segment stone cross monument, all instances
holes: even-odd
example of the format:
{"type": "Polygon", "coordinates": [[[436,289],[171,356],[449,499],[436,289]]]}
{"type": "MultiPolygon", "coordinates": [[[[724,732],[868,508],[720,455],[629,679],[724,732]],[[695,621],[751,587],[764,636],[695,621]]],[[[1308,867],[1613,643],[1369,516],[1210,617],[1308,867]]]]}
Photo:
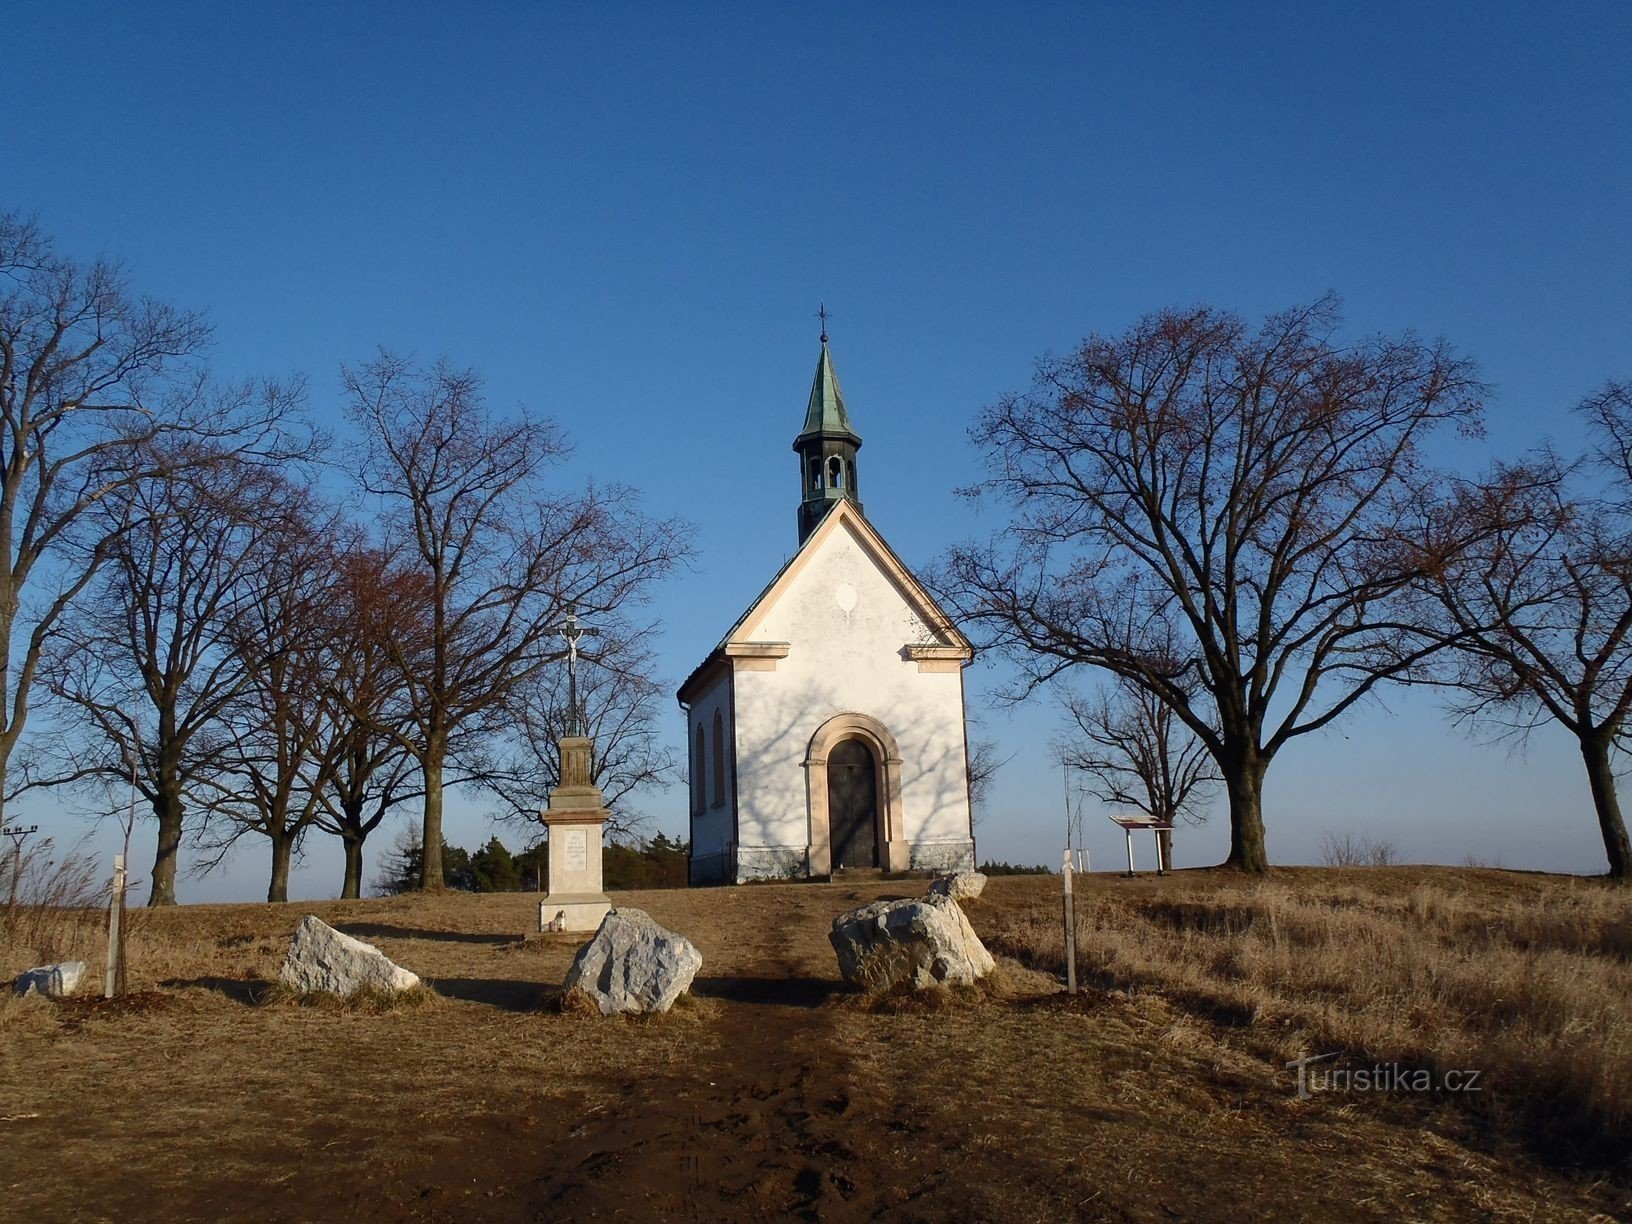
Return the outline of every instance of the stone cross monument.
{"type": "Polygon", "coordinates": [[[560,782],[552,791],[541,817],[548,830],[548,888],[540,904],[540,931],[596,931],[611,905],[603,890],[602,859],[603,828],[608,817],[602,795],[591,776],[593,745],[578,701],[576,678],[579,638],[598,635],[598,630],[582,626],[571,606],[565,624],[559,631],[567,643],[569,678],[569,705],[565,734],[559,738],[560,782]]]}

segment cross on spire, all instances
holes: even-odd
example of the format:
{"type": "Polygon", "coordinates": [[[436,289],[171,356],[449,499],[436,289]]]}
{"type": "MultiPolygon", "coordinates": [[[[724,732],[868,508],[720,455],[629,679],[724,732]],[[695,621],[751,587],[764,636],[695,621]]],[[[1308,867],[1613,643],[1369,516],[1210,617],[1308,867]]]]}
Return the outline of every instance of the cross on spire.
{"type": "Polygon", "coordinates": [[[815,316],[821,320],[822,326],[820,338],[821,343],[826,344],[829,339],[827,331],[827,320],[831,317],[830,312],[825,311],[825,303],[819,302],[819,309],[815,316]]]}

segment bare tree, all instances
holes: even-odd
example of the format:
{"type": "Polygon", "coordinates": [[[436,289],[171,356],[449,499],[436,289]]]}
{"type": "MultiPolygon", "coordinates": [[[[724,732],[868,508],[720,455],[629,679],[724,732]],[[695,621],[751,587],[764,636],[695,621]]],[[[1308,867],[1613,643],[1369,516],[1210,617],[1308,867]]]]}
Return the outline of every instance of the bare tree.
{"type": "Polygon", "coordinates": [[[684,528],[678,520],[658,521],[642,516],[629,489],[592,487],[568,494],[546,490],[542,478],[568,451],[559,429],[524,412],[500,419],[486,411],[477,374],[441,363],[425,369],[383,352],[374,360],[343,373],[349,415],[365,437],[362,487],[384,504],[388,545],[396,562],[416,569],[429,585],[431,630],[426,657],[396,660],[413,724],[402,740],[419,764],[424,792],[422,885],[440,889],[444,774],[457,735],[475,744],[500,731],[514,688],[562,653],[554,631],[570,603],[589,614],[607,612],[647,598],[650,586],[689,552],[684,528]]]}
{"type": "MultiPolygon", "coordinates": [[[[1163,822],[1200,824],[1205,818],[1204,807],[1221,778],[1215,760],[1200,739],[1176,715],[1174,710],[1148,689],[1122,681],[1091,696],[1069,693],[1062,701],[1072,725],[1059,745],[1062,761],[1088,776],[1088,792],[1103,802],[1137,809],[1163,822]]],[[[1171,862],[1171,833],[1162,833],[1164,861],[1171,862]]]]}
{"type": "MultiPolygon", "coordinates": [[[[591,779],[600,788],[610,817],[606,827],[612,835],[637,837],[646,820],[635,805],[642,794],[670,785],[679,769],[671,748],[663,742],[659,713],[668,687],[658,680],[650,630],[632,630],[603,623],[594,654],[587,656],[579,671],[578,698],[594,748],[591,779]]],[[[536,828],[540,812],[560,778],[559,741],[569,723],[568,686],[564,666],[548,666],[516,686],[510,708],[511,733],[498,743],[493,758],[480,767],[482,785],[507,807],[507,817],[536,828]]]]}
{"type": "Polygon", "coordinates": [[[1566,465],[1546,450],[1495,472],[1489,481],[1462,487],[1447,517],[1457,532],[1470,522],[1488,527],[1478,547],[1442,559],[1439,539],[1428,537],[1426,599],[1429,625],[1455,647],[1434,679],[1461,693],[1452,710],[1459,722],[1525,738],[1536,725],[1555,721],[1574,737],[1584,763],[1612,879],[1632,881],[1632,849],[1616,789],[1615,764],[1628,732],[1632,700],[1632,383],[1612,383],[1577,406],[1594,442],[1581,463],[1566,465]]]}
{"type": "Polygon", "coordinates": [[[1373,839],[1368,836],[1348,834],[1338,835],[1328,832],[1321,841],[1321,861],[1325,866],[1339,868],[1366,867],[1389,867],[1397,864],[1399,856],[1394,843],[1385,839],[1373,839]]]}
{"type": "Polygon", "coordinates": [[[89,513],[105,499],[211,450],[177,445],[177,441],[229,443],[233,449],[281,451],[284,403],[252,402],[247,387],[226,395],[209,395],[196,360],[209,335],[201,317],[133,294],[120,267],[102,260],[83,266],[61,255],[32,219],[0,213],[0,810],[15,789],[7,770],[25,728],[43,650],[54,625],[91,581],[113,539],[106,519],[92,521],[89,513]]]}
{"type": "Polygon", "coordinates": [[[997,773],[1013,756],[1000,757],[997,740],[981,736],[967,739],[967,771],[969,804],[971,813],[971,827],[977,826],[984,813],[985,803],[990,793],[991,785],[997,773]]]}
{"type": "Polygon", "coordinates": [[[1401,543],[1436,495],[1434,477],[1423,469],[1422,445],[1438,426],[1477,429],[1480,391],[1469,364],[1446,348],[1404,336],[1338,344],[1335,300],[1269,317],[1256,331],[1231,314],[1205,308],[1152,314],[1119,337],[1091,337],[1073,355],[1041,363],[1032,392],[1006,397],[980,416],[972,437],[987,452],[990,476],[984,487],[1012,506],[1012,525],[988,543],[953,549],[936,584],[970,630],[1011,653],[1033,686],[1082,664],[1107,670],[1165,703],[1213,755],[1230,797],[1230,863],[1247,872],[1266,870],[1261,791],[1269,764],[1292,739],[1328,727],[1384,681],[1407,674],[1432,649],[1398,622],[1393,604],[1417,574],[1415,554],[1401,543]]]}
{"type": "Polygon", "coordinates": [[[420,573],[397,570],[380,550],[356,542],[333,558],[338,580],[324,614],[328,680],[324,687],[321,734],[337,758],[330,784],[320,792],[322,810],[316,823],[342,839],[344,853],[343,900],[361,897],[364,846],[368,837],[397,805],[420,797],[413,758],[403,745],[411,714],[396,678],[395,658],[423,658],[428,635],[430,595],[420,573]]]}
{"type": "Polygon", "coordinates": [[[219,452],[207,463],[195,456],[175,465],[177,474],[115,489],[87,516],[109,561],[73,609],[52,623],[45,686],[69,715],[26,771],[31,784],[75,783],[119,791],[133,777],[158,826],[149,905],[175,904],[176,873],[189,800],[198,800],[197,784],[215,768],[224,743],[220,719],[249,682],[229,630],[265,557],[268,537],[287,529],[284,483],[265,469],[219,452]]]}
{"type": "Polygon", "coordinates": [[[318,504],[311,491],[285,482],[279,491],[278,529],[262,537],[255,564],[229,620],[227,634],[244,681],[221,714],[222,743],[207,782],[213,793],[211,818],[203,836],[216,861],[247,832],[267,837],[272,855],[267,901],[286,902],[291,861],[305,835],[324,813],[324,800],[341,762],[345,742],[329,733],[329,688],[333,678],[330,610],[339,582],[327,542],[338,529],[337,515],[318,504]]]}

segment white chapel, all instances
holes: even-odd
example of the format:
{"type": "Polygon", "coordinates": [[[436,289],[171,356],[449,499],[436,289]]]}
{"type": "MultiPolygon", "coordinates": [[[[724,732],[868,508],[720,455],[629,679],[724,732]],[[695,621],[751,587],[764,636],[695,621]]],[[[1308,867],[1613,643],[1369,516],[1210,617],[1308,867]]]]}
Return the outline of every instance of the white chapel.
{"type": "Polygon", "coordinates": [[[691,880],[693,884],[826,876],[843,869],[946,870],[974,867],[962,671],[972,654],[969,644],[863,514],[857,475],[858,436],[851,425],[824,334],[803,428],[792,444],[800,459],[799,548],[677,692],[687,718],[690,759],[691,880]]]}

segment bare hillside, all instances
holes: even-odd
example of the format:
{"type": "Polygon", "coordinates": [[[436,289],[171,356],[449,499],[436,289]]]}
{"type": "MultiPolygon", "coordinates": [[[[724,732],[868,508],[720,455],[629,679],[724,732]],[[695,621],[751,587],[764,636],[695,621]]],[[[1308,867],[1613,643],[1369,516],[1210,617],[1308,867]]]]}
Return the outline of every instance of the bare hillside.
{"type": "MultiPolygon", "coordinates": [[[[1095,876],[1082,887],[1081,995],[1061,995],[1058,878],[995,878],[969,915],[1001,961],[993,989],[961,997],[864,1002],[843,990],[825,934],[834,915],[858,903],[920,891],[917,880],[620,894],[693,940],[705,956],[694,998],[666,1017],[636,1022],[561,1014],[552,1003],[580,936],[527,938],[537,907],[526,893],[284,905],[195,906],[133,915],[131,995],[114,1001],[0,1002],[0,1130],[8,1211],[33,1219],[479,1220],[794,1217],[830,1219],[1598,1219],[1632,1214],[1629,1110],[1632,1082],[1632,899],[1589,882],[1511,873],[1403,869],[1279,872],[1263,885],[1208,871],[1131,882],[1095,876]],[[435,985],[430,999],[387,1009],[300,1004],[269,991],[295,923],[307,911],[373,943],[435,985]],[[1331,1051],[1351,1077],[1300,1099],[1289,1059],[1331,1051]],[[1354,1070],[1382,1062],[1431,1076],[1434,1086],[1356,1087],[1354,1070]],[[1446,1071],[1478,1070],[1476,1092],[1445,1090],[1446,1071]]],[[[75,951],[100,968],[96,929],[55,919],[18,927],[40,946],[0,945],[0,973],[75,951]]]]}

